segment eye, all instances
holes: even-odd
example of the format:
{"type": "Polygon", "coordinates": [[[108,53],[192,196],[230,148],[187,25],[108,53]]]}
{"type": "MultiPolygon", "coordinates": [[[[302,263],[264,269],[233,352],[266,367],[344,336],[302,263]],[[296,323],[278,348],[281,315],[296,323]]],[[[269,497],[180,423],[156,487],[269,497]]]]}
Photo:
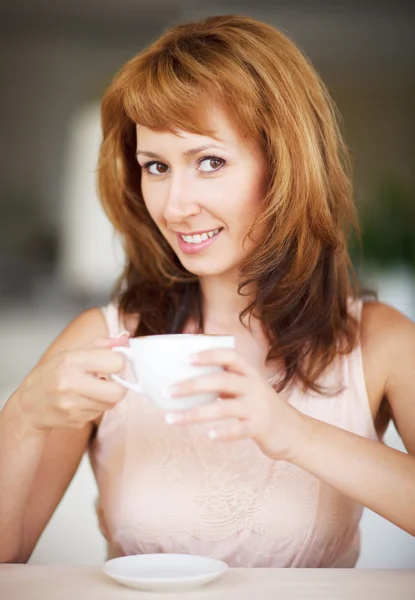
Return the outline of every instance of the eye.
{"type": "Polygon", "coordinates": [[[154,161],[150,161],[145,164],[141,167],[144,169],[151,175],[154,176],[159,176],[165,174],[168,170],[168,168],[166,164],[160,162],[154,161]]]}
{"type": "Polygon", "coordinates": [[[206,174],[214,173],[224,166],[226,160],[216,157],[205,157],[199,160],[199,166],[201,171],[206,174]]]}

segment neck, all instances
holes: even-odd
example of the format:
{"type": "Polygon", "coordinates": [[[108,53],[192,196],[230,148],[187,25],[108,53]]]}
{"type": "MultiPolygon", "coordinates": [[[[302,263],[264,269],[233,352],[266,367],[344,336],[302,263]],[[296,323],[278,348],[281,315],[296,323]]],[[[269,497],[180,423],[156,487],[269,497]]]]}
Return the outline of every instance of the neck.
{"type": "MultiPolygon", "coordinates": [[[[253,301],[253,294],[246,295],[249,291],[247,287],[243,287],[243,295],[238,294],[238,284],[236,279],[232,280],[223,278],[206,277],[200,279],[205,329],[212,333],[218,332],[223,333],[227,332],[231,333],[244,328],[239,319],[240,313],[253,301]]],[[[248,326],[249,322],[248,314],[243,320],[244,325],[248,326]]],[[[255,319],[251,317],[251,325],[255,319]]]]}

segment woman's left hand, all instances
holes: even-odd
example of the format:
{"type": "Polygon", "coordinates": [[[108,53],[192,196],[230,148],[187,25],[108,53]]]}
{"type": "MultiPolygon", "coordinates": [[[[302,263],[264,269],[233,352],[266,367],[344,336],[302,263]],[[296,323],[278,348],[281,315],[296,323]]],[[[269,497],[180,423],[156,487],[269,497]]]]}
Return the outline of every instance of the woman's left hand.
{"type": "Polygon", "coordinates": [[[223,401],[205,405],[186,411],[167,413],[166,423],[184,425],[198,423],[213,422],[208,436],[212,439],[228,441],[252,438],[266,455],[273,459],[292,460],[305,442],[308,418],[288,404],[254,368],[248,365],[244,358],[232,349],[215,349],[201,352],[192,357],[192,364],[202,366],[221,366],[223,370],[184,381],[172,386],[168,391],[171,398],[201,393],[216,392],[223,401]],[[223,422],[232,419],[230,423],[223,422]]]}

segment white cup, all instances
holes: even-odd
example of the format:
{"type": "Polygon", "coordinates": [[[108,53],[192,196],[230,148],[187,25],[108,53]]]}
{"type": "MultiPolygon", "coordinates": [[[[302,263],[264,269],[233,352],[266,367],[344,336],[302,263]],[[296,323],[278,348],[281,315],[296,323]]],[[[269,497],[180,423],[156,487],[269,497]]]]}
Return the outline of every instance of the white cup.
{"type": "Polygon", "coordinates": [[[192,365],[189,361],[190,355],[204,350],[218,348],[235,348],[235,337],[230,335],[188,334],[164,334],[139,337],[130,339],[128,347],[122,346],[114,347],[113,350],[122,353],[128,358],[132,365],[136,381],[132,382],[122,378],[118,375],[112,375],[113,379],[127,388],[148,397],[155,406],[167,411],[184,410],[215,401],[218,393],[207,393],[188,396],[169,398],[165,391],[173,384],[205,374],[221,371],[221,367],[192,365]]]}

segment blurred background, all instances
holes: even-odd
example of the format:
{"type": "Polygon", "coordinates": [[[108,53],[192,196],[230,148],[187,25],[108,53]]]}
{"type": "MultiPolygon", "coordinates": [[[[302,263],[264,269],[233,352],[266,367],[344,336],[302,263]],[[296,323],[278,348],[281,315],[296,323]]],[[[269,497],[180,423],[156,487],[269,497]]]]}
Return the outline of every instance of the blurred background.
{"type": "MultiPolygon", "coordinates": [[[[270,22],[288,33],[311,59],[327,85],[343,118],[343,130],[355,163],[356,198],[363,232],[364,257],[360,279],[379,291],[379,297],[415,320],[415,78],[415,8],[411,2],[350,0],[209,0],[105,0],[9,0],[0,5],[0,55],[2,80],[0,100],[0,345],[0,404],[4,403],[52,340],[74,316],[87,307],[104,304],[122,265],[122,252],[110,225],[102,212],[95,191],[95,169],[100,138],[99,105],[102,93],[120,66],[161,33],[165,27],[185,19],[209,14],[242,13],[270,22]]],[[[46,529],[32,557],[31,562],[100,564],[105,558],[104,540],[98,530],[93,506],[97,491],[86,456],[63,500],[46,529]]],[[[415,539],[366,509],[362,523],[363,547],[358,567],[415,567],[415,539]]],[[[403,446],[392,425],[386,434],[387,443],[401,450],[403,446]]]]}

